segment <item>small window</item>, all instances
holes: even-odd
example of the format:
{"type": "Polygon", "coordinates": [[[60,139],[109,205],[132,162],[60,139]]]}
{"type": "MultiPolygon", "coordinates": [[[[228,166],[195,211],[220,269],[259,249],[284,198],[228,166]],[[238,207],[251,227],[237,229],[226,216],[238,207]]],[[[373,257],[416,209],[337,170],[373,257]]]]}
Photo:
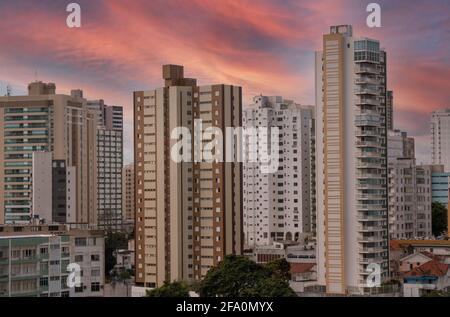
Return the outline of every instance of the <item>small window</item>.
{"type": "Polygon", "coordinates": [[[100,283],[98,282],[93,282],[95,283],[91,283],[91,292],[99,292],[100,290],[100,283]]]}

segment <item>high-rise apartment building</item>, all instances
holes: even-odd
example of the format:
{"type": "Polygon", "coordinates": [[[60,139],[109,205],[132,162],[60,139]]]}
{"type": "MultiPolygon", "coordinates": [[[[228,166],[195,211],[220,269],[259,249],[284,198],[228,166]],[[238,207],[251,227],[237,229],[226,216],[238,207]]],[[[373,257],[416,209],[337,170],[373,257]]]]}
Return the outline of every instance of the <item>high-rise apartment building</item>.
{"type": "Polygon", "coordinates": [[[387,205],[386,84],[386,54],[380,47],[379,41],[366,38],[355,38],[350,25],[331,26],[330,33],[323,36],[323,51],[316,53],[316,151],[317,237],[318,283],[326,287],[326,292],[333,294],[362,293],[367,285],[368,277],[376,268],[380,273],[380,281],[388,279],[388,220],[387,205]]]}
{"type": "Polygon", "coordinates": [[[406,132],[398,130],[389,130],[388,133],[388,160],[394,160],[398,158],[406,158],[415,159],[415,141],[413,137],[409,137],[406,132]]]}
{"type": "MultiPolygon", "coordinates": [[[[28,96],[12,96],[0,97],[0,223],[29,223],[33,215],[33,189],[32,185],[33,173],[33,153],[40,152],[51,152],[52,163],[65,161],[66,176],[70,183],[65,194],[66,198],[66,220],[71,222],[88,223],[94,218],[95,209],[92,205],[90,188],[92,181],[89,175],[89,168],[92,163],[88,149],[89,130],[85,128],[89,117],[84,109],[86,100],[77,95],[71,96],[55,93],[55,85],[38,82],[33,82],[28,87],[28,96]]],[[[45,221],[50,222],[64,219],[64,212],[60,210],[36,210],[39,214],[54,215],[59,215],[57,218],[45,221]]],[[[48,184],[52,182],[52,174],[48,168],[49,175],[48,184]]],[[[64,209],[63,202],[59,202],[60,207],[64,209]]],[[[47,202],[46,206],[54,206],[47,202]]]]}
{"type": "MultiPolygon", "coordinates": [[[[242,164],[233,162],[216,162],[194,161],[194,156],[205,143],[211,142],[211,136],[201,140],[194,137],[192,143],[195,148],[183,149],[183,156],[189,156],[192,161],[177,163],[171,155],[172,148],[178,141],[174,128],[183,127],[192,132],[218,126],[224,133],[224,140],[226,144],[225,127],[241,127],[242,91],[240,87],[221,84],[216,85],[198,86],[195,79],[184,78],[183,66],[165,65],[163,69],[164,87],[148,91],[138,91],[134,93],[134,122],[136,194],[136,285],[148,287],[161,286],[166,280],[198,280],[205,276],[206,272],[221,261],[226,254],[241,254],[243,241],[242,226],[242,164]]],[[[229,154],[225,151],[219,152],[222,158],[229,154]]]]}
{"type": "Polygon", "coordinates": [[[389,224],[389,234],[391,239],[404,239],[427,238],[431,237],[431,215],[432,193],[432,170],[431,166],[425,165],[416,165],[414,149],[414,138],[408,137],[407,133],[397,130],[388,131],[388,202],[389,224]]]}
{"type": "Polygon", "coordinates": [[[105,105],[103,100],[93,100],[87,102],[87,108],[92,114],[97,116],[96,137],[95,141],[96,147],[96,178],[97,188],[96,188],[98,224],[99,228],[116,231],[121,229],[122,225],[122,178],[123,156],[123,112],[122,107],[105,105]]]}
{"type": "Polygon", "coordinates": [[[122,199],[123,207],[122,212],[124,221],[133,223],[135,220],[135,181],[134,162],[123,167],[122,178],[123,185],[122,186],[122,199]]]}
{"type": "Polygon", "coordinates": [[[432,146],[432,164],[437,165],[444,165],[444,172],[450,172],[450,138],[448,137],[450,134],[450,109],[444,109],[432,112],[431,117],[431,124],[432,146]]]}
{"type": "MultiPolygon", "coordinates": [[[[258,246],[270,245],[276,241],[298,241],[311,231],[311,180],[311,128],[313,117],[313,108],[299,105],[290,100],[286,100],[278,96],[269,97],[256,95],[253,99],[253,104],[245,108],[243,112],[243,128],[248,129],[270,128],[276,127],[280,130],[279,149],[279,163],[277,171],[273,173],[261,173],[260,168],[262,162],[244,162],[243,185],[243,205],[245,246],[252,248],[258,246]]],[[[260,148],[260,138],[249,138],[245,151],[249,151],[253,148],[260,148]]]]}
{"type": "Polygon", "coordinates": [[[431,206],[432,202],[431,179],[431,166],[428,165],[418,166],[414,158],[398,158],[393,162],[389,162],[388,174],[389,198],[389,230],[390,238],[394,240],[407,239],[417,239],[421,238],[430,239],[432,235],[432,231],[431,206]]]}

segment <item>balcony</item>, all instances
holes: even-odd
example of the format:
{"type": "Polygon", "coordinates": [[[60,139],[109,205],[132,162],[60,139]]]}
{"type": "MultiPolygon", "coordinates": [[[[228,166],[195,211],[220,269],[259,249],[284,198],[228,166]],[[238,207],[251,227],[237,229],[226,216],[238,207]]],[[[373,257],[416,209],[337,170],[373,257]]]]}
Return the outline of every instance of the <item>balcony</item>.
{"type": "MultiPolygon", "coordinates": [[[[361,222],[378,221],[383,221],[387,220],[386,217],[379,215],[368,216],[368,215],[357,216],[357,220],[361,222]]],[[[380,209],[379,207],[378,209],[380,209]]]]}
{"type": "MultiPolygon", "coordinates": [[[[371,130],[367,130],[357,129],[355,133],[356,136],[361,137],[368,136],[381,137],[381,134],[379,132],[371,130]]],[[[362,114],[364,114],[363,112],[362,114]]]]}
{"type": "Polygon", "coordinates": [[[368,236],[370,237],[359,236],[358,238],[358,242],[365,243],[379,243],[384,241],[387,240],[380,236],[368,236]]]}
{"type": "Polygon", "coordinates": [[[376,257],[372,258],[360,258],[359,261],[360,264],[367,264],[376,263],[380,264],[383,263],[384,260],[383,257],[376,257]]]}
{"type": "Polygon", "coordinates": [[[380,72],[376,67],[370,66],[359,65],[355,66],[355,73],[360,74],[366,74],[379,75],[380,73],[380,72]]]}
{"type": "Polygon", "coordinates": [[[376,78],[372,78],[364,76],[360,76],[355,79],[355,84],[359,85],[360,84],[368,84],[379,85],[380,83],[376,78]]]}
{"type": "Polygon", "coordinates": [[[380,253],[385,252],[388,250],[384,248],[379,246],[380,247],[369,247],[359,248],[359,252],[362,253],[380,253]]]}
{"type": "Polygon", "coordinates": [[[357,200],[386,200],[386,196],[385,195],[373,194],[357,194],[357,200]]]}
{"type": "Polygon", "coordinates": [[[27,263],[31,263],[39,261],[39,258],[36,256],[31,256],[33,257],[28,257],[13,259],[10,261],[14,264],[27,263]]]}
{"type": "Polygon", "coordinates": [[[381,122],[380,117],[380,115],[376,114],[362,114],[360,115],[356,115],[355,122],[356,126],[379,126],[381,122]]]}
{"type": "Polygon", "coordinates": [[[358,88],[354,90],[354,93],[358,95],[378,95],[379,93],[377,89],[369,88],[358,88]]]}
{"type": "Polygon", "coordinates": [[[380,101],[376,98],[365,98],[359,97],[361,98],[355,98],[355,104],[358,105],[364,105],[379,106],[381,105],[380,101]]]}
{"type": "Polygon", "coordinates": [[[386,178],[385,175],[384,175],[380,173],[374,173],[366,172],[368,173],[362,172],[357,172],[356,175],[358,179],[384,179],[386,178]]]}
{"type": "Polygon", "coordinates": [[[381,143],[377,141],[357,141],[356,144],[357,147],[382,147],[381,143]]]}
{"type": "Polygon", "coordinates": [[[359,158],[382,158],[382,153],[381,153],[377,151],[373,151],[369,152],[367,151],[363,151],[359,150],[361,151],[356,151],[356,156],[359,158]]]}

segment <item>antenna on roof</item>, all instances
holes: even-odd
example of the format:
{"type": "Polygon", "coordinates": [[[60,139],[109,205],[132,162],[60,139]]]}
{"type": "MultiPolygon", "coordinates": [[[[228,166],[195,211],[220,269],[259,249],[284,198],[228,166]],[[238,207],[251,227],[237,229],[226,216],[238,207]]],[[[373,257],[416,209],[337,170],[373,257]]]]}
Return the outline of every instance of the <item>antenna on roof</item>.
{"type": "Polygon", "coordinates": [[[12,91],[12,87],[9,85],[7,85],[6,90],[6,96],[9,96],[7,97],[11,96],[12,91]]]}
{"type": "Polygon", "coordinates": [[[35,80],[37,83],[38,79],[38,73],[36,69],[35,71],[35,80]]]}

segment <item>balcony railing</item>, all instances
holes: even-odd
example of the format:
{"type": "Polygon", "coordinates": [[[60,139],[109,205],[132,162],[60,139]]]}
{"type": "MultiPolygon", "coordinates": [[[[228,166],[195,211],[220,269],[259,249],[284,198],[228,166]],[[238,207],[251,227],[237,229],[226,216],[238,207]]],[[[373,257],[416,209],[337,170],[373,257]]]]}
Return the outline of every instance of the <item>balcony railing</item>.
{"type": "Polygon", "coordinates": [[[358,105],[365,105],[380,106],[381,104],[379,100],[375,98],[355,98],[355,104],[358,105]]]}
{"type": "Polygon", "coordinates": [[[379,93],[377,89],[369,88],[358,88],[354,90],[354,93],[359,95],[360,94],[378,95],[379,93]]]}
{"type": "Polygon", "coordinates": [[[355,66],[355,72],[359,74],[367,73],[368,74],[373,74],[377,75],[380,74],[380,71],[375,67],[359,65],[355,66]]]}

